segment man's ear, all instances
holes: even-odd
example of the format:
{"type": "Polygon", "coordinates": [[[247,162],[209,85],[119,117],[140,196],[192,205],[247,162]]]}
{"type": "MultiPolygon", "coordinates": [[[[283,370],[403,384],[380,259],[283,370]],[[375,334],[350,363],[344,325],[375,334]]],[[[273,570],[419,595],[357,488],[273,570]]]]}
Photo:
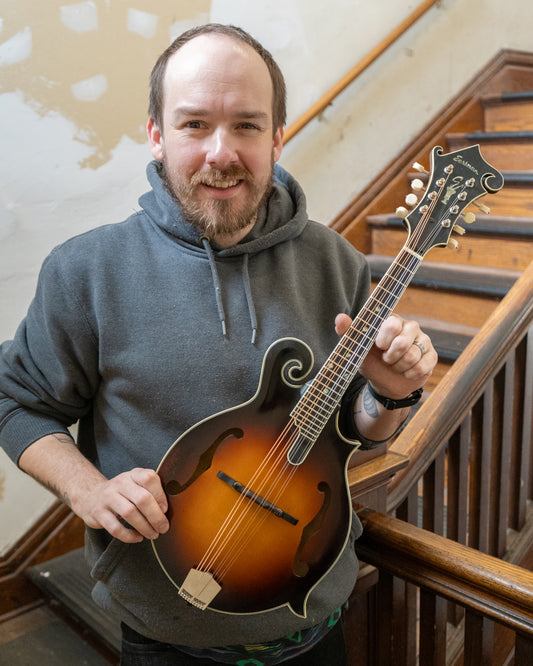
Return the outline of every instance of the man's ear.
{"type": "Polygon", "coordinates": [[[281,155],[283,145],[284,127],[279,127],[274,136],[273,147],[273,156],[274,162],[278,161],[281,155]]]}
{"type": "Polygon", "coordinates": [[[151,116],[147,123],[147,133],[152,156],[157,160],[162,162],[164,153],[163,138],[161,131],[151,116]]]}

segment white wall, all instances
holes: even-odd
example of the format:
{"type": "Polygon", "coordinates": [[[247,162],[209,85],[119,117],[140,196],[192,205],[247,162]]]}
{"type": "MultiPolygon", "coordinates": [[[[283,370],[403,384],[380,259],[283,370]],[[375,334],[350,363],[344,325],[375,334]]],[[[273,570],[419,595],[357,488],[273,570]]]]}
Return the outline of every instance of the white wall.
{"type": "MultiPolygon", "coordinates": [[[[0,162],[0,341],[12,336],[31,299],[41,261],[55,244],[93,226],[123,219],[135,209],[137,197],[147,188],[143,170],[150,156],[144,137],[148,74],[156,56],[183,28],[210,20],[241,25],[271,49],[285,74],[289,92],[289,125],[418,5],[420,0],[330,0],[267,0],[261,3],[242,0],[171,0],[126,2],[49,0],[43,4],[28,0],[0,0],[0,125],[2,129],[2,158],[0,162]]],[[[332,219],[501,48],[532,50],[533,16],[529,0],[442,0],[325,112],[286,147],[281,161],[301,182],[307,193],[311,216],[326,223],[332,219]]],[[[53,498],[25,476],[0,451],[0,557],[37,520],[53,498]]]]}

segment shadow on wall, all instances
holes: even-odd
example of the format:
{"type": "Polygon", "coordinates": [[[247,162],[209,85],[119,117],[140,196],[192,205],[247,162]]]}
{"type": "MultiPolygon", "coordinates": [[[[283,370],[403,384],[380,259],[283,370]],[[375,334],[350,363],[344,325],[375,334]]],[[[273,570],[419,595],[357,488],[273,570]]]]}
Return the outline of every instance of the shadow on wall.
{"type": "Polygon", "coordinates": [[[113,149],[124,135],[141,144],[146,141],[145,122],[147,108],[149,74],[157,56],[182,30],[209,21],[211,0],[161,0],[155,4],[146,0],[136,0],[132,8],[127,0],[95,0],[69,4],[62,0],[47,0],[43,3],[32,0],[16,0],[0,8],[0,93],[18,93],[40,115],[58,113],[76,124],[77,130],[75,138],[94,150],[79,166],[96,169],[109,160],[113,149]]]}

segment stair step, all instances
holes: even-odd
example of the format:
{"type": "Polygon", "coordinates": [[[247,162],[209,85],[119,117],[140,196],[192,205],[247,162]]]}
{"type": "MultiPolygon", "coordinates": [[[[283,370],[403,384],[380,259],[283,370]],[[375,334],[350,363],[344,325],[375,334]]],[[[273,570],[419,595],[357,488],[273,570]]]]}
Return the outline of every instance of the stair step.
{"type": "Polygon", "coordinates": [[[81,548],[28,569],[27,574],[31,581],[44,593],[47,598],[54,599],[83,625],[87,627],[102,640],[107,647],[118,652],[121,644],[121,632],[119,624],[108,617],[93,601],[91,595],[93,584],[88,566],[81,548]]]}
{"type": "Polygon", "coordinates": [[[485,131],[514,131],[529,130],[533,129],[533,91],[522,91],[524,92],[506,93],[499,95],[488,95],[481,98],[480,100],[484,110],[485,131]]]}
{"type": "MultiPolygon", "coordinates": [[[[420,267],[408,288],[398,303],[397,312],[407,317],[419,319],[421,315],[451,323],[458,321],[469,327],[480,328],[520,275],[520,271],[499,270],[434,262],[425,262],[420,267]]],[[[374,284],[378,281],[391,264],[391,257],[371,255],[368,258],[374,284]]]]}
{"type": "MultiPolygon", "coordinates": [[[[454,236],[459,242],[458,250],[449,250],[445,248],[433,248],[427,255],[427,259],[453,264],[523,271],[533,259],[533,219],[491,215],[478,213],[474,224],[465,226],[467,233],[461,237],[454,236]]],[[[397,255],[407,239],[407,234],[403,220],[394,215],[374,215],[368,217],[367,221],[372,233],[372,250],[373,254],[393,257],[397,255]]]]}
{"type": "Polygon", "coordinates": [[[417,316],[417,320],[424,332],[431,338],[433,345],[437,351],[439,356],[439,360],[444,360],[450,362],[455,361],[464,350],[470,342],[479,329],[473,327],[457,326],[453,323],[440,322],[435,320],[417,316]]]}
{"type": "Polygon", "coordinates": [[[93,647],[77,632],[45,606],[40,606],[1,623],[0,628],[0,665],[5,666],[27,666],[35,664],[39,666],[107,666],[111,663],[117,663],[117,659],[110,660],[93,647]]]}
{"type": "Polygon", "coordinates": [[[509,132],[487,132],[451,133],[446,136],[447,144],[450,151],[458,150],[472,145],[479,144],[484,158],[492,165],[500,171],[506,171],[527,170],[533,166],[533,130],[531,131],[509,132]]]}
{"type": "Polygon", "coordinates": [[[489,205],[492,213],[498,215],[508,215],[520,217],[533,217],[533,171],[503,171],[504,186],[498,193],[491,195],[489,205]]]}
{"type": "MultiPolygon", "coordinates": [[[[478,294],[492,298],[503,298],[521,275],[519,271],[512,271],[453,265],[447,263],[427,261],[421,265],[411,281],[410,286],[419,285],[436,290],[457,291],[463,293],[478,294]]],[[[367,259],[374,279],[380,279],[388,269],[391,263],[390,257],[373,255],[368,255],[367,259]]]]}

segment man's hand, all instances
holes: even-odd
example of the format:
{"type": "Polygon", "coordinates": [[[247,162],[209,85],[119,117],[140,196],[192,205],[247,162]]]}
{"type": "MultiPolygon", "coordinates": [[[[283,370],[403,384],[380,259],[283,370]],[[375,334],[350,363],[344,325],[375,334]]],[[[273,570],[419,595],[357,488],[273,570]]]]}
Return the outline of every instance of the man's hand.
{"type": "MultiPolygon", "coordinates": [[[[394,399],[402,399],[425,384],[431,375],[438,359],[437,354],[428,335],[422,332],[417,322],[405,320],[396,315],[391,315],[382,323],[374,344],[361,367],[360,372],[372,385],[379,394],[394,399]]],[[[335,325],[337,333],[341,337],[351,324],[351,318],[343,313],[336,316],[335,325]]]]}
{"type": "Polygon", "coordinates": [[[136,468],[130,471],[125,472],[109,480],[104,479],[89,491],[78,497],[72,507],[88,526],[96,529],[103,528],[116,538],[127,543],[141,542],[143,538],[154,539],[168,530],[169,524],[165,514],[168,508],[167,500],[158,475],[151,469],[136,468]]]}
{"type": "Polygon", "coordinates": [[[168,508],[167,500],[159,477],[155,471],[150,469],[136,468],[108,479],[88,460],[79,451],[71,438],[65,434],[60,433],[46,436],[34,442],[24,451],[19,460],[20,467],[67,503],[78,516],[91,528],[107,530],[112,536],[126,543],[140,542],[143,538],[154,539],[169,530],[169,524],[165,514],[168,508]]]}

